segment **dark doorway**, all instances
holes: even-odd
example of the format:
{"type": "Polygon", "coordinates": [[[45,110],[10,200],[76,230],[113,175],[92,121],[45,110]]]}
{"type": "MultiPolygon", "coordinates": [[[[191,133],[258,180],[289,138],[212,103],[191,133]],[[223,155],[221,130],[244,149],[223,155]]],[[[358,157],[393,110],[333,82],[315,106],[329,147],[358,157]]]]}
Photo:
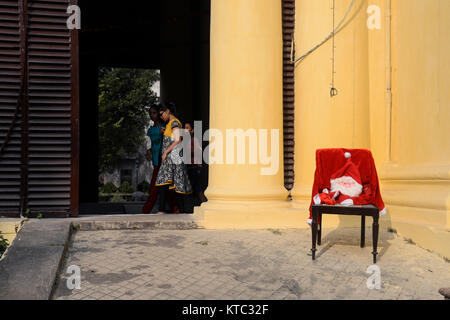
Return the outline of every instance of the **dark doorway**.
{"type": "MultiPolygon", "coordinates": [[[[131,0],[116,3],[104,0],[78,0],[81,9],[82,23],[79,35],[80,99],[79,123],[80,127],[80,151],[79,188],[80,213],[84,213],[81,204],[98,204],[99,171],[98,164],[99,147],[98,140],[98,67],[139,68],[161,70],[161,103],[170,101],[176,103],[181,122],[202,120],[203,132],[209,128],[209,72],[210,0],[173,0],[143,1],[131,0]]],[[[203,187],[206,188],[208,182],[207,166],[204,166],[203,179],[203,187]]]]}

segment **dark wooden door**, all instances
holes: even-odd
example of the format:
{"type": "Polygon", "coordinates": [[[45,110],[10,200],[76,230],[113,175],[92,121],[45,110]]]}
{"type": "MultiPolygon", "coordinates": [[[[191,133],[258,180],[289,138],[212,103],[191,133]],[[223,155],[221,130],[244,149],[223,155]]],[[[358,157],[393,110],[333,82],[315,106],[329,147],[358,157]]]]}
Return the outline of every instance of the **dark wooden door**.
{"type": "Polygon", "coordinates": [[[69,16],[66,8],[75,1],[63,0],[21,0],[17,1],[1,1],[0,6],[0,143],[10,136],[0,156],[0,211],[4,215],[17,215],[28,210],[34,215],[40,213],[49,216],[57,216],[76,215],[78,204],[77,195],[78,165],[78,51],[77,30],[68,30],[66,22],[69,16]],[[9,135],[8,130],[12,128],[9,135]]]}

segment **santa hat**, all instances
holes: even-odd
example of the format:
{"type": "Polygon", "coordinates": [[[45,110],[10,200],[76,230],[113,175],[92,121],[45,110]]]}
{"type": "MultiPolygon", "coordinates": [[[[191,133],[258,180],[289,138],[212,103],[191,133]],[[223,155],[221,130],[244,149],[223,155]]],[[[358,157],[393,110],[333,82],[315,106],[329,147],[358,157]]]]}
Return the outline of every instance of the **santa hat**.
{"type": "Polygon", "coordinates": [[[346,151],[345,156],[347,159],[347,161],[344,166],[337,171],[330,177],[330,181],[332,181],[338,178],[345,176],[351,177],[360,185],[362,185],[362,182],[359,170],[357,166],[351,161],[351,155],[348,151],[347,153],[346,151]]]}

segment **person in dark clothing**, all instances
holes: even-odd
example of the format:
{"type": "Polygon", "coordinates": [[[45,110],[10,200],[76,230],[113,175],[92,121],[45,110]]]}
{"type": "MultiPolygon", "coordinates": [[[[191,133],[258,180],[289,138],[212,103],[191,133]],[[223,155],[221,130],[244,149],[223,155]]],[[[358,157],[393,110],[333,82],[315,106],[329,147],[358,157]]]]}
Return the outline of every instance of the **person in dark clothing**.
{"type": "Polygon", "coordinates": [[[185,125],[185,130],[190,134],[191,138],[191,163],[187,167],[188,175],[193,188],[194,193],[197,197],[199,204],[207,201],[205,196],[201,185],[202,177],[202,148],[198,140],[194,135],[194,129],[191,123],[187,122],[185,125]]]}

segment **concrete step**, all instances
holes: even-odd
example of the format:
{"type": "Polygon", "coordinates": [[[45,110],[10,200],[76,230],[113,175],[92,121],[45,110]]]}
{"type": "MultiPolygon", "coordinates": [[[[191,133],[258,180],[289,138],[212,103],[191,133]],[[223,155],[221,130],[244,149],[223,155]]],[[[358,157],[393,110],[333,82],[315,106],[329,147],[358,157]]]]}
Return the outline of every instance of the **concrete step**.
{"type": "Polygon", "coordinates": [[[199,228],[192,214],[166,214],[162,215],[152,214],[136,214],[132,215],[102,215],[82,216],[78,218],[70,218],[74,229],[82,231],[111,230],[138,230],[149,229],[172,230],[178,230],[197,229],[199,228]]]}

